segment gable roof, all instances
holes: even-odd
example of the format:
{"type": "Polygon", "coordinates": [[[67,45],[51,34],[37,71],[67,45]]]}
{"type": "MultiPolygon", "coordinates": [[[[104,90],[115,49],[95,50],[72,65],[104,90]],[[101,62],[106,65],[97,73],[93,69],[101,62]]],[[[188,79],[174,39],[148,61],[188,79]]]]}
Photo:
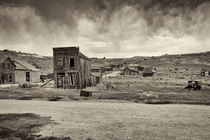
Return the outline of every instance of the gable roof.
{"type": "Polygon", "coordinates": [[[4,62],[8,57],[8,56],[2,53],[0,53],[0,63],[4,62]]]}
{"type": "Polygon", "coordinates": [[[125,70],[129,70],[129,71],[138,73],[137,69],[136,71],[135,68],[126,67],[126,68],[123,69],[125,70]]]}
{"type": "Polygon", "coordinates": [[[27,70],[36,71],[40,71],[40,69],[38,69],[34,66],[30,64],[27,62],[20,60],[13,60],[13,62],[16,66],[16,69],[21,70],[27,70]]]}
{"type": "Polygon", "coordinates": [[[25,61],[11,59],[11,58],[4,54],[0,53],[0,64],[4,62],[6,59],[10,59],[11,62],[15,65],[15,69],[18,70],[25,70],[36,71],[40,71],[40,69],[38,69],[34,66],[25,61]]]}
{"type": "Polygon", "coordinates": [[[140,65],[138,64],[128,64],[128,67],[138,67],[140,65]]]}

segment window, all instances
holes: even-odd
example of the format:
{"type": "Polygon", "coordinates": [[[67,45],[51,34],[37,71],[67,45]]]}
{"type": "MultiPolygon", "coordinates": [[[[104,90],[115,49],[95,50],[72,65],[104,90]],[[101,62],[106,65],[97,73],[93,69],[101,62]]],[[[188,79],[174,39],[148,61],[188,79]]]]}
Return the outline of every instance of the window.
{"type": "Polygon", "coordinates": [[[26,81],[29,82],[30,82],[30,72],[26,72],[26,81]]]}
{"type": "Polygon", "coordinates": [[[63,66],[63,58],[57,58],[57,63],[58,67],[62,68],[63,66]]]}
{"type": "Polygon", "coordinates": [[[74,62],[74,58],[70,58],[70,67],[74,67],[75,66],[74,62]]]}
{"type": "Polygon", "coordinates": [[[5,80],[6,78],[3,74],[1,77],[2,83],[5,83],[5,80]]]}
{"type": "Polygon", "coordinates": [[[9,79],[10,84],[12,81],[12,76],[10,74],[9,79]]]}
{"type": "Polygon", "coordinates": [[[3,69],[5,69],[5,64],[3,62],[3,69]]]}
{"type": "Polygon", "coordinates": [[[10,64],[8,64],[8,69],[10,69],[10,64]]]}

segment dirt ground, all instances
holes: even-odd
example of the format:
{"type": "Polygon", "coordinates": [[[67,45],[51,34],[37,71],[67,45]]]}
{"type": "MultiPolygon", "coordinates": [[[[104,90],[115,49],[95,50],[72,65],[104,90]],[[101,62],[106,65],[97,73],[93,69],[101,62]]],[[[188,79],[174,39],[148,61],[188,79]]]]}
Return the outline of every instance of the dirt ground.
{"type": "Polygon", "coordinates": [[[35,101],[5,100],[0,100],[0,113],[32,113],[40,115],[44,117],[49,117],[58,124],[51,124],[42,128],[40,134],[44,136],[68,136],[74,139],[79,139],[84,140],[88,138],[99,140],[129,140],[127,139],[136,140],[142,139],[155,140],[160,140],[177,139],[181,140],[192,139],[198,139],[207,140],[210,136],[210,110],[209,106],[197,105],[180,105],[176,104],[170,105],[150,105],[138,103],[134,103],[125,101],[109,101],[101,100],[95,101],[91,100],[83,101],[73,101],[69,102],[61,101],[57,102],[41,101],[35,101]]]}

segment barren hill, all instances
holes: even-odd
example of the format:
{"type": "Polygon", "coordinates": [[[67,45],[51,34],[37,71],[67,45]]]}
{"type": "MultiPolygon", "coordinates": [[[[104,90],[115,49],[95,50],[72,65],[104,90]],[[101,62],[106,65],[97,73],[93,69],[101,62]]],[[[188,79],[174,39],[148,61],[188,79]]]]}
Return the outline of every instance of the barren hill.
{"type": "Polygon", "coordinates": [[[33,65],[37,68],[41,69],[42,74],[48,74],[53,72],[53,62],[52,57],[44,56],[42,56],[35,54],[28,53],[18,52],[10,50],[0,50],[0,55],[5,57],[6,56],[7,56],[13,59],[17,59],[20,60],[25,61],[33,65]]]}
{"type": "MultiPolygon", "coordinates": [[[[151,57],[145,57],[137,56],[129,58],[91,58],[91,63],[106,66],[110,65],[127,64],[139,64],[145,66],[149,66],[156,67],[160,69],[173,69],[177,67],[183,69],[196,69],[198,70],[202,68],[210,68],[210,52],[204,52],[200,53],[171,55],[166,55],[151,57]]],[[[53,72],[53,60],[51,56],[41,56],[36,54],[30,53],[18,52],[10,50],[0,50],[0,55],[8,56],[14,59],[18,59],[21,60],[26,61],[31,64],[40,69],[41,69],[43,75],[44,74],[48,74],[53,72]]]]}
{"type": "Polygon", "coordinates": [[[117,58],[111,59],[113,58],[103,59],[105,58],[98,59],[96,58],[92,59],[92,63],[114,64],[124,64],[128,63],[129,64],[138,64],[146,66],[161,67],[184,67],[188,68],[193,67],[200,68],[204,67],[206,68],[210,68],[210,52],[205,52],[201,53],[186,54],[174,55],[166,55],[151,57],[143,57],[139,56],[128,58],[117,58]]]}

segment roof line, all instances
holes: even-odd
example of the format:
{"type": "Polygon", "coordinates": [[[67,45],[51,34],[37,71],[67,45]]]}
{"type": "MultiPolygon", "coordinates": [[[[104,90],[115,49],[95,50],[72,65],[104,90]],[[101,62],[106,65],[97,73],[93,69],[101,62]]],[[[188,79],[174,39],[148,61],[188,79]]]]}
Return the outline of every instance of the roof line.
{"type": "MultiPolygon", "coordinates": [[[[14,60],[13,61],[15,62],[27,69],[30,70],[30,69],[25,66],[14,60]]],[[[32,70],[31,69],[31,71],[32,71],[32,70]]]]}

